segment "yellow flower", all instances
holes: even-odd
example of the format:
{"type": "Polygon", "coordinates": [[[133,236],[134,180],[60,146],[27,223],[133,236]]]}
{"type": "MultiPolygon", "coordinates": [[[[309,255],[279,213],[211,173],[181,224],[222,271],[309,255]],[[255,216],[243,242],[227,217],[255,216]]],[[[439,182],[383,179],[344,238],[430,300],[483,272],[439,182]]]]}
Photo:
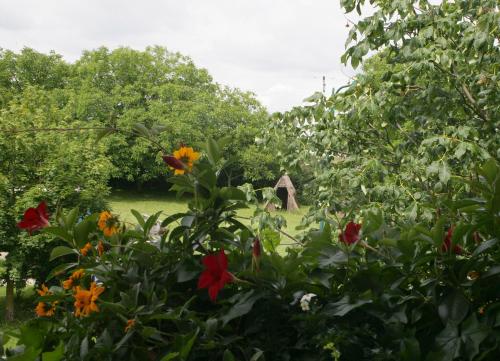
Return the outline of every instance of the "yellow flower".
{"type": "Polygon", "coordinates": [[[87,316],[93,312],[99,312],[99,308],[95,302],[97,301],[100,294],[105,291],[104,287],[97,286],[95,282],[91,282],[91,286],[89,291],[79,286],[76,287],[76,291],[74,295],[75,300],[74,304],[75,308],[75,316],[78,317],[87,316]]]}
{"type": "Polygon", "coordinates": [[[84,274],[84,270],[82,269],[77,269],[79,270],[75,270],[69,278],[63,282],[63,288],[66,289],[70,289],[74,287],[74,282],[82,278],[84,274]]]}
{"type": "Polygon", "coordinates": [[[46,308],[48,304],[44,302],[39,302],[36,307],[35,310],[37,316],[42,317],[50,317],[54,315],[56,307],[57,301],[53,302],[51,307],[50,308],[46,310],[46,308]]]}
{"type": "Polygon", "coordinates": [[[87,256],[88,252],[90,252],[92,250],[92,246],[90,242],[87,242],[84,247],[80,249],[80,254],[81,252],[82,256],[87,256]]]}
{"type": "Polygon", "coordinates": [[[127,324],[124,330],[126,332],[127,332],[132,329],[135,325],[135,320],[133,319],[129,319],[128,321],[127,319],[127,324]]]}
{"type": "MultiPolygon", "coordinates": [[[[195,152],[192,147],[188,147],[182,146],[177,150],[173,152],[173,157],[174,157],[179,160],[183,163],[185,164],[189,171],[192,169],[194,162],[200,158],[200,154],[199,152],[195,152]]],[[[185,169],[175,169],[174,175],[175,174],[176,175],[185,173],[185,169]]]]}
{"type": "Polygon", "coordinates": [[[118,222],[117,218],[112,215],[109,211],[102,211],[99,216],[98,225],[99,229],[103,232],[105,236],[110,237],[116,233],[118,232],[118,222]]]}

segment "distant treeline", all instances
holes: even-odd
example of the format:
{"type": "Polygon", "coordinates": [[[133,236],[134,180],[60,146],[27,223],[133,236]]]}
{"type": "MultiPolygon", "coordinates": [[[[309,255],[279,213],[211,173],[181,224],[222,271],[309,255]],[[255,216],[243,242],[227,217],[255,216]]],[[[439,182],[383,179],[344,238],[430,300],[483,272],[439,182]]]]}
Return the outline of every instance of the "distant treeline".
{"type": "MultiPolygon", "coordinates": [[[[173,53],[162,47],[149,47],[144,52],[122,47],[112,51],[104,47],[90,51],[84,51],[81,57],[73,63],[66,62],[61,56],[53,52],[45,55],[27,47],[18,53],[7,50],[0,51],[0,127],[5,129],[9,123],[6,119],[25,119],[15,124],[21,127],[94,127],[115,127],[126,130],[131,129],[135,123],[140,122],[148,126],[159,125],[166,129],[159,135],[163,146],[168,150],[173,150],[181,143],[196,146],[208,137],[230,139],[226,150],[228,157],[234,159],[225,176],[234,184],[249,182],[260,184],[272,184],[279,175],[279,166],[272,152],[264,151],[255,144],[255,139],[265,126],[268,116],[266,109],[258,102],[253,94],[224,86],[215,82],[206,70],[196,67],[191,59],[178,53],[173,53]]],[[[148,142],[123,133],[115,133],[103,140],[105,156],[111,163],[105,168],[112,185],[133,185],[141,188],[144,184],[161,186],[167,173],[158,153],[148,142]]]]}

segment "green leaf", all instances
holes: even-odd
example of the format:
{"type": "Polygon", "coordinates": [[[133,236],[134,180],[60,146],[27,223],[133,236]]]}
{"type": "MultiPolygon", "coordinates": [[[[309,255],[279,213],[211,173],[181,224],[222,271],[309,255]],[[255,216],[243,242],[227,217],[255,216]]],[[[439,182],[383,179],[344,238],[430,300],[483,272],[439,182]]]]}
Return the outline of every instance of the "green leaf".
{"type": "Polygon", "coordinates": [[[174,352],[172,353],[170,352],[162,358],[161,359],[160,361],[169,361],[174,359],[179,356],[179,354],[178,352],[174,352]]]}
{"type": "Polygon", "coordinates": [[[131,209],[130,211],[134,216],[142,228],[144,228],[145,222],[144,218],[141,213],[134,209],[131,209]]]}
{"type": "Polygon", "coordinates": [[[223,325],[225,325],[232,320],[238,317],[240,317],[248,313],[252,308],[255,302],[261,298],[262,298],[262,294],[254,294],[254,290],[251,290],[241,295],[237,303],[230,308],[225,315],[220,318],[223,322],[223,325]]]}
{"type": "Polygon", "coordinates": [[[485,340],[492,331],[490,327],[483,323],[478,323],[477,317],[475,313],[471,313],[469,317],[462,323],[461,330],[461,338],[465,346],[466,353],[470,361],[474,360],[475,356],[479,353],[479,347],[482,341],[485,340]]]}
{"type": "Polygon", "coordinates": [[[71,254],[78,255],[78,253],[75,249],[67,247],[68,246],[58,246],[51,250],[50,258],[49,260],[51,261],[57,258],[67,255],[71,254]]]}
{"type": "Polygon", "coordinates": [[[207,155],[209,160],[213,165],[217,164],[221,157],[221,150],[219,146],[216,141],[211,138],[210,137],[207,141],[206,146],[207,155]]]}
{"type": "Polygon", "coordinates": [[[74,229],[74,237],[76,244],[77,248],[83,248],[85,244],[89,242],[89,235],[92,230],[95,229],[95,223],[90,221],[88,218],[86,218],[75,226],[74,229]]]}
{"type": "Polygon", "coordinates": [[[146,235],[149,234],[149,233],[151,229],[156,223],[158,219],[162,212],[163,211],[160,211],[156,213],[148,218],[143,227],[144,231],[146,235]]]}
{"type": "Polygon", "coordinates": [[[474,257],[493,247],[498,243],[498,239],[496,238],[494,238],[487,241],[482,242],[474,251],[472,254],[473,258],[474,257]]]}
{"type": "Polygon", "coordinates": [[[226,349],[224,352],[223,357],[223,361],[236,361],[235,357],[229,349],[226,349]]]}
{"type": "Polygon", "coordinates": [[[457,326],[451,325],[453,324],[448,324],[436,337],[436,350],[428,355],[425,361],[451,361],[458,357],[460,352],[460,339],[458,330],[457,326]]]}
{"type": "Polygon", "coordinates": [[[401,351],[400,356],[402,361],[421,361],[421,354],[420,345],[417,339],[414,337],[408,338],[408,337],[401,340],[401,345],[400,347],[401,351]]]}
{"type": "Polygon", "coordinates": [[[133,130],[140,135],[145,136],[143,137],[150,138],[151,136],[151,134],[149,130],[144,124],[140,123],[136,123],[133,127],[133,130]]]}
{"type": "Polygon", "coordinates": [[[492,158],[489,158],[483,165],[479,170],[479,173],[485,177],[490,185],[493,185],[496,179],[499,172],[499,167],[496,161],[492,158]]]}
{"type": "Polygon", "coordinates": [[[161,227],[166,227],[175,221],[186,216],[186,213],[177,213],[172,215],[171,215],[164,219],[161,224],[161,227]]]}
{"type": "Polygon", "coordinates": [[[80,359],[84,360],[89,351],[89,343],[87,335],[82,341],[80,345],[80,359]]]}
{"type": "Polygon", "coordinates": [[[258,349],[256,349],[256,351],[252,356],[249,361],[258,361],[260,359],[264,356],[264,352],[262,350],[258,349]]]}
{"type": "Polygon", "coordinates": [[[187,360],[188,358],[194,343],[197,337],[199,332],[199,328],[198,328],[189,339],[188,339],[186,343],[185,341],[180,351],[180,356],[182,360],[187,360]]]}
{"type": "Polygon", "coordinates": [[[443,184],[447,184],[451,176],[450,169],[447,163],[448,162],[442,161],[440,164],[439,169],[439,171],[438,175],[440,180],[443,184]]]}
{"type": "Polygon", "coordinates": [[[447,296],[443,302],[438,306],[438,312],[444,324],[452,323],[456,325],[460,323],[464,319],[468,313],[469,309],[469,302],[461,292],[455,291],[447,296]]]}
{"type": "Polygon", "coordinates": [[[226,200],[233,200],[246,201],[246,194],[241,190],[237,188],[233,187],[222,187],[224,188],[220,189],[220,193],[219,193],[221,197],[222,198],[226,200]]]}
{"type": "Polygon", "coordinates": [[[475,49],[478,50],[485,44],[488,38],[488,34],[484,32],[480,31],[477,31],[475,35],[473,44],[475,49]]]}
{"type": "Polygon", "coordinates": [[[75,207],[68,213],[64,219],[64,225],[66,229],[67,230],[71,229],[75,224],[78,217],[79,212],[79,208],[77,207],[75,207]]]}
{"type": "Polygon", "coordinates": [[[47,282],[51,279],[59,275],[60,274],[65,273],[67,270],[75,267],[78,266],[78,263],[68,263],[66,264],[61,264],[52,269],[49,274],[45,279],[46,283],[47,282]]]}
{"type": "Polygon", "coordinates": [[[73,237],[64,229],[60,227],[47,227],[43,229],[43,232],[46,233],[56,236],[58,238],[63,240],[70,245],[73,246],[73,237]]]}
{"type": "Polygon", "coordinates": [[[328,316],[337,316],[342,317],[344,316],[353,310],[362,306],[366,304],[372,303],[372,300],[366,299],[359,299],[352,303],[350,301],[350,297],[347,295],[343,297],[343,298],[336,302],[327,304],[322,312],[323,313],[328,316]]]}
{"type": "Polygon", "coordinates": [[[48,352],[44,352],[42,355],[42,361],[59,361],[63,359],[64,355],[64,344],[61,340],[60,342],[56,348],[52,351],[48,352]]]}

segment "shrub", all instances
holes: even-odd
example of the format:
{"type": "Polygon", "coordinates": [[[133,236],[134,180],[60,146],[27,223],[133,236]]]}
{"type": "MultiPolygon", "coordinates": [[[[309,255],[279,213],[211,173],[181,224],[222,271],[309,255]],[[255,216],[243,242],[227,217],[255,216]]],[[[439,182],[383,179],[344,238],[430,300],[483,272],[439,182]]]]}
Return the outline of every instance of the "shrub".
{"type": "Polygon", "coordinates": [[[355,218],[326,220],[321,229],[309,231],[301,247],[278,252],[272,247],[261,249],[259,226],[255,230],[239,221],[236,210],[246,205],[248,194],[238,188],[217,186],[221,148],[209,140],[206,154],[190,167],[182,163],[168,162],[186,173],[170,178],[177,192],[194,194],[187,212],[167,216],[158,227],[161,212],[146,219],[134,210],[138,224],[132,226],[121,222],[109,212],[91,214],[78,221],[78,211],[74,210],[55,219],[56,225],[43,230],[66,243],[53,249],[51,258],[64,257],[68,262],[54,270],[46,281],[50,287],[40,289],[37,309],[39,317],[23,326],[19,332],[21,348],[7,351],[13,359],[90,360],[474,360],[494,360],[499,350],[499,289],[492,286],[500,276],[498,238],[500,227],[500,167],[491,159],[478,172],[478,178],[466,181],[471,188],[471,197],[447,204],[454,219],[437,216],[431,230],[419,224],[402,223],[396,226],[385,223],[381,211],[368,211],[355,218]]]}

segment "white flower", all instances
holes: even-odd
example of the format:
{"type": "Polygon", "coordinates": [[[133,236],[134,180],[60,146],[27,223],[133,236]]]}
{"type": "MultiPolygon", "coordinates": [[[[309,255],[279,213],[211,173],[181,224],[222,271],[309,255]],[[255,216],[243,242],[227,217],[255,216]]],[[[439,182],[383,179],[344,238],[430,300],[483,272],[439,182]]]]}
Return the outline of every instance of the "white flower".
{"type": "Polygon", "coordinates": [[[300,306],[302,310],[306,312],[310,310],[309,302],[310,303],[312,299],[312,298],[317,296],[317,295],[313,293],[309,293],[303,295],[300,301],[300,306]]]}

